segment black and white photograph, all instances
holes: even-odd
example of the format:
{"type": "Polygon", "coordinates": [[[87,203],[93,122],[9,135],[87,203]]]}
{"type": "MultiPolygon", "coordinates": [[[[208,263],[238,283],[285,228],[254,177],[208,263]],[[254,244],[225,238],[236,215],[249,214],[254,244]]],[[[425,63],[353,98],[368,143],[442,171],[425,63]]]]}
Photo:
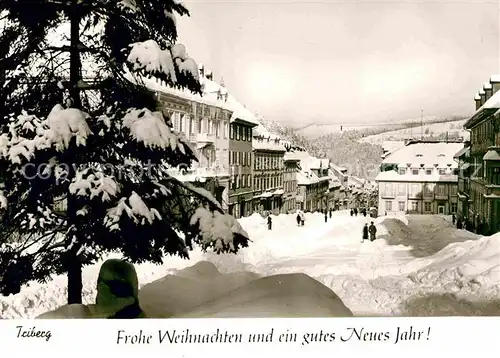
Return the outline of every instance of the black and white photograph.
{"type": "Polygon", "coordinates": [[[500,316],[500,3],[496,1],[431,1],[156,0],[0,0],[0,319],[268,318],[500,316]]]}

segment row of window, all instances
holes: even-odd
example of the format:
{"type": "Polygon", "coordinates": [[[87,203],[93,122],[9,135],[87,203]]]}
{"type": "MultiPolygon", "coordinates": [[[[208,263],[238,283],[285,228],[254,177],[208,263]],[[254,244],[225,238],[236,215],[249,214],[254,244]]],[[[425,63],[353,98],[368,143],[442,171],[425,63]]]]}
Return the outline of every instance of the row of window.
{"type": "Polygon", "coordinates": [[[400,175],[404,175],[408,173],[408,169],[412,175],[419,175],[421,172],[421,170],[425,170],[425,174],[428,175],[432,175],[434,171],[434,170],[438,169],[438,174],[441,175],[445,175],[453,173],[453,175],[458,175],[458,169],[454,168],[451,172],[449,171],[445,168],[436,168],[436,169],[432,168],[427,168],[423,169],[417,168],[409,168],[399,167],[398,171],[400,175]]]}
{"type": "Polygon", "coordinates": [[[254,189],[257,190],[261,190],[263,191],[268,190],[274,188],[281,187],[283,183],[283,179],[280,175],[278,176],[254,178],[254,189]]]}
{"type": "Polygon", "coordinates": [[[178,112],[176,112],[172,115],[173,129],[178,132],[181,132],[187,135],[191,135],[205,133],[209,135],[215,135],[216,138],[222,138],[227,139],[228,135],[229,121],[216,121],[211,119],[201,118],[196,119],[178,112]]]}
{"type": "Polygon", "coordinates": [[[327,189],[329,184],[328,181],[322,181],[324,182],[320,182],[319,185],[308,185],[306,188],[306,194],[316,193],[324,191],[327,189]]]}
{"type": "Polygon", "coordinates": [[[482,123],[473,129],[471,135],[471,143],[475,144],[480,143],[482,143],[493,140],[495,131],[495,129],[491,120],[489,120],[482,123]]]}
{"type": "Polygon", "coordinates": [[[289,181],[285,181],[284,184],[284,189],[285,193],[295,192],[297,189],[297,181],[295,180],[291,180],[289,181]]]}
{"type": "MultiPolygon", "coordinates": [[[[420,207],[419,202],[414,201],[409,203],[410,205],[407,210],[406,201],[398,201],[398,211],[404,212],[409,211],[420,211],[420,207]]],[[[424,213],[432,213],[432,202],[424,202],[424,213]]],[[[393,201],[385,201],[385,210],[391,212],[389,211],[393,211],[393,201]]],[[[451,203],[451,213],[457,213],[457,203],[451,203]]],[[[438,207],[438,213],[445,214],[444,210],[444,206],[440,205],[438,207]]]]}
{"type": "Polygon", "coordinates": [[[233,123],[230,126],[230,139],[233,140],[242,141],[246,141],[251,142],[252,140],[252,129],[248,127],[239,124],[233,123]]]}
{"type": "Polygon", "coordinates": [[[254,170],[282,170],[284,167],[284,161],[283,156],[273,155],[267,155],[256,153],[254,160],[254,170]]]}
{"type": "Polygon", "coordinates": [[[231,186],[233,190],[239,189],[242,188],[251,188],[252,186],[252,175],[250,174],[242,174],[240,175],[235,175],[233,176],[231,186]]]}
{"type": "Polygon", "coordinates": [[[230,151],[229,154],[229,165],[239,165],[243,167],[250,167],[252,162],[252,153],[250,152],[246,152],[230,151]]]}
{"type": "Polygon", "coordinates": [[[433,194],[440,195],[448,195],[446,187],[449,187],[449,195],[457,195],[458,189],[458,184],[441,184],[427,183],[423,184],[419,183],[412,183],[408,184],[404,183],[380,183],[379,190],[382,196],[389,196],[393,197],[400,196],[406,196],[407,194],[415,196],[423,193],[424,196],[432,196],[433,194]]]}

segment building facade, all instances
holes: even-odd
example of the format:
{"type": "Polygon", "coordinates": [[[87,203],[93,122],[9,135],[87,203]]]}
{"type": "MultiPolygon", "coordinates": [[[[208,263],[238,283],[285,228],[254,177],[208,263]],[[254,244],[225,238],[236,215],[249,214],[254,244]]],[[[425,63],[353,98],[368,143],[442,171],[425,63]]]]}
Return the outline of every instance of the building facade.
{"type": "Polygon", "coordinates": [[[328,209],[328,198],[330,178],[328,174],[329,170],[329,159],[321,159],[310,156],[306,151],[305,154],[301,154],[300,163],[299,162],[300,169],[297,175],[297,183],[298,187],[296,199],[298,209],[308,212],[313,212],[325,209],[328,209]]]}
{"type": "Polygon", "coordinates": [[[280,142],[280,138],[265,137],[261,135],[255,135],[252,142],[254,162],[253,164],[254,180],[254,191],[253,210],[260,213],[267,212],[278,214],[281,212],[284,205],[283,199],[284,191],[284,160],[285,148],[280,142]]]}
{"type": "Polygon", "coordinates": [[[405,147],[401,148],[384,159],[381,166],[381,171],[376,178],[378,185],[378,215],[391,214],[438,214],[449,215],[457,213],[458,205],[458,165],[452,157],[463,147],[463,143],[448,142],[410,141],[405,147]]]}
{"type": "Polygon", "coordinates": [[[233,119],[230,124],[229,151],[229,162],[231,170],[230,175],[229,203],[228,212],[237,218],[251,215],[253,211],[252,202],[253,198],[252,141],[252,129],[256,124],[238,117],[233,119]]]}
{"type": "Polygon", "coordinates": [[[282,209],[282,213],[290,213],[295,211],[297,207],[296,198],[298,186],[297,183],[297,177],[298,165],[300,161],[298,158],[295,158],[287,153],[286,153],[284,157],[284,161],[283,188],[284,189],[283,200],[284,204],[282,209]]]}
{"type": "Polygon", "coordinates": [[[469,170],[463,172],[464,181],[463,196],[468,195],[467,208],[463,208],[464,217],[468,222],[470,227],[481,233],[494,233],[500,231],[500,108],[500,76],[492,76],[490,80],[475,96],[476,112],[464,125],[465,129],[470,131],[470,152],[460,155],[460,164],[469,170]]]}

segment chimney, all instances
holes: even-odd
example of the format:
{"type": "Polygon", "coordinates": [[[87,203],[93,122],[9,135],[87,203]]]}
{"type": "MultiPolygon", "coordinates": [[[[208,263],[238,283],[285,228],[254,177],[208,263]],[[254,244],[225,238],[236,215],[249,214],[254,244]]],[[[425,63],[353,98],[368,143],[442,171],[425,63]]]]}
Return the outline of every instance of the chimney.
{"type": "Polygon", "coordinates": [[[500,75],[492,75],[490,79],[490,83],[492,86],[492,95],[493,95],[500,90],[500,75]]]}
{"type": "Polygon", "coordinates": [[[476,110],[478,110],[481,106],[481,98],[479,94],[480,93],[477,93],[474,98],[476,105],[476,110]]]}
{"type": "Polygon", "coordinates": [[[489,100],[491,98],[492,94],[492,87],[491,83],[488,82],[484,84],[483,89],[485,92],[485,101],[489,100]]]}
{"type": "Polygon", "coordinates": [[[482,88],[479,92],[480,100],[481,107],[486,102],[485,98],[485,94],[486,95],[484,90],[482,88]]]}

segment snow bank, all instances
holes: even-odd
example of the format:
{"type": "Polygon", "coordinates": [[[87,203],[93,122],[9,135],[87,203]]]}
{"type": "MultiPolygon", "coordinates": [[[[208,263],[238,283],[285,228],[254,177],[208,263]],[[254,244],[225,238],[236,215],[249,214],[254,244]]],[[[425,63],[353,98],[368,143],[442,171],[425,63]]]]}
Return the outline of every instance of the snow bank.
{"type": "MultiPolygon", "coordinates": [[[[489,237],[465,236],[465,231],[451,228],[443,218],[421,218],[423,224],[408,228],[405,222],[385,217],[373,219],[360,216],[350,217],[348,211],[333,212],[333,217],[325,224],[323,215],[306,213],[305,227],[297,227],[294,215],[272,215],[273,230],[267,230],[266,219],[257,214],[238,220],[252,241],[249,247],[243,249],[236,255],[203,254],[198,250],[191,253],[191,261],[170,257],[165,259],[165,264],[160,266],[148,264],[136,265],[139,279],[142,286],[201,261],[211,261],[221,273],[234,275],[232,290],[240,283],[246,284],[246,278],[238,276],[238,272],[246,271],[261,276],[302,273],[314,278],[332,290],[355,315],[414,315],[418,313],[468,315],[489,312],[494,308],[487,302],[500,301],[500,234],[489,237]],[[446,242],[457,236],[468,241],[451,243],[440,251],[427,257],[416,258],[412,253],[412,247],[403,245],[389,245],[382,237],[401,236],[405,233],[423,238],[431,237],[435,240],[446,242]],[[377,224],[379,240],[361,243],[361,230],[364,223],[373,220],[377,224]]],[[[22,292],[14,296],[0,298],[0,318],[33,317],[64,304],[66,296],[65,276],[58,276],[45,285],[35,283],[23,288],[22,292]]],[[[172,303],[180,301],[183,293],[187,303],[195,304],[195,287],[201,287],[198,283],[190,285],[189,280],[197,280],[195,275],[180,278],[166,278],[169,286],[173,286],[177,279],[184,282],[178,292],[172,293],[165,287],[162,294],[168,296],[172,303]]],[[[84,303],[92,303],[95,293],[95,282],[100,264],[84,270],[84,303]]],[[[215,305],[197,313],[208,316],[229,315],[235,313],[215,305]]],[[[238,300],[243,315],[262,306],[244,303],[238,300]]],[[[234,299],[228,299],[223,306],[227,307],[234,299]]],[[[415,218],[410,216],[401,220],[410,221],[415,218]]],[[[264,296],[257,296],[256,300],[265,300],[264,296]]],[[[149,289],[162,291],[153,285],[149,289]]],[[[181,315],[179,311],[167,313],[181,315]]]]}

